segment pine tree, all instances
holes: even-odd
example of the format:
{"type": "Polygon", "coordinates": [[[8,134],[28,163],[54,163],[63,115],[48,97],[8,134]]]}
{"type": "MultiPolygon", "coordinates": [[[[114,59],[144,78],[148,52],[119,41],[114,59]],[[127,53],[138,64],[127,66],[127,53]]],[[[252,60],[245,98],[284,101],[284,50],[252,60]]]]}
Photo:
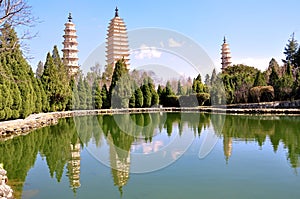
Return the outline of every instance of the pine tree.
{"type": "Polygon", "coordinates": [[[211,82],[210,83],[210,78],[209,74],[206,74],[205,79],[205,81],[204,81],[207,86],[210,86],[211,82]]]}
{"type": "Polygon", "coordinates": [[[88,83],[87,79],[85,77],[84,82],[84,84],[86,92],[86,101],[87,107],[85,108],[89,109],[92,109],[93,103],[93,97],[92,90],[89,84],[88,83]]]}
{"type": "Polygon", "coordinates": [[[39,61],[38,66],[37,64],[36,74],[36,78],[40,79],[43,73],[44,69],[44,65],[42,61],[39,61]]]}
{"type": "Polygon", "coordinates": [[[159,103],[159,96],[156,90],[155,91],[155,86],[153,82],[154,81],[149,81],[148,85],[150,90],[151,95],[152,93],[151,102],[151,107],[153,106],[157,106],[159,103]]]}
{"type": "Polygon", "coordinates": [[[170,81],[167,81],[166,86],[163,91],[166,96],[175,95],[173,91],[171,86],[170,81]]]}
{"type": "Polygon", "coordinates": [[[48,98],[43,86],[43,85],[40,79],[37,79],[38,85],[40,89],[41,95],[42,107],[42,111],[44,112],[48,112],[50,109],[48,98]]]}
{"type": "Polygon", "coordinates": [[[161,95],[163,91],[163,90],[161,86],[162,85],[158,85],[157,92],[158,96],[161,97],[161,95]]]}
{"type": "Polygon", "coordinates": [[[281,61],[285,62],[283,63],[287,63],[289,62],[293,65],[295,65],[296,55],[298,48],[298,43],[296,39],[295,38],[294,32],[291,36],[292,37],[288,40],[288,44],[286,46],[284,50],[284,55],[285,53],[286,59],[281,61]]]}
{"type": "Polygon", "coordinates": [[[83,110],[87,109],[87,97],[86,88],[83,80],[82,77],[80,77],[78,83],[77,87],[79,99],[79,109],[83,110]]]}
{"type": "Polygon", "coordinates": [[[11,117],[12,119],[16,119],[20,117],[20,110],[22,106],[22,100],[21,95],[19,89],[17,85],[13,83],[11,83],[10,88],[12,98],[13,102],[11,108],[12,113],[11,117]]]}
{"type": "Polygon", "coordinates": [[[38,113],[42,112],[43,107],[42,100],[42,95],[40,87],[36,78],[33,77],[32,83],[33,81],[33,87],[35,91],[36,96],[35,97],[35,111],[33,112],[38,113]]]}
{"type": "Polygon", "coordinates": [[[266,86],[267,85],[263,75],[260,71],[258,71],[255,78],[253,87],[260,86],[266,86]]]}
{"type": "Polygon", "coordinates": [[[111,104],[112,102],[111,107],[114,108],[125,108],[129,107],[129,100],[132,94],[132,82],[130,79],[126,66],[124,58],[123,58],[119,60],[118,60],[115,66],[114,72],[113,72],[111,85],[109,91],[109,97],[111,104]]]}
{"type": "Polygon", "coordinates": [[[183,88],[181,84],[181,82],[182,81],[178,80],[177,85],[177,95],[183,95],[183,88]]]}
{"type": "Polygon", "coordinates": [[[129,101],[129,108],[135,108],[135,91],[130,98],[129,101]]]}
{"type": "Polygon", "coordinates": [[[212,85],[216,80],[217,82],[217,76],[215,68],[214,68],[212,72],[210,83],[211,82],[212,85]]]}
{"type": "Polygon", "coordinates": [[[143,93],[141,89],[139,88],[138,87],[135,91],[135,106],[136,108],[140,108],[143,107],[143,103],[144,101],[143,97],[143,93]]]}
{"type": "Polygon", "coordinates": [[[78,91],[78,87],[74,81],[74,85],[71,87],[73,88],[72,91],[72,104],[71,102],[72,106],[72,110],[80,110],[80,101],[78,91]]]}
{"type": "Polygon", "coordinates": [[[101,109],[102,105],[102,97],[101,93],[100,84],[99,80],[95,80],[97,81],[94,81],[93,87],[92,92],[93,90],[93,107],[96,109],[101,109]]]}
{"type": "Polygon", "coordinates": [[[269,85],[270,85],[274,87],[274,90],[279,79],[278,73],[276,72],[275,68],[272,68],[271,75],[270,73],[269,80],[269,85]]]}
{"type": "MultiPolygon", "coordinates": [[[[6,50],[1,53],[1,63],[3,64],[6,71],[6,75],[8,83],[12,81],[12,84],[16,83],[20,92],[20,95],[22,99],[21,107],[19,113],[21,118],[25,118],[30,114],[35,111],[35,97],[34,99],[35,93],[32,83],[33,75],[31,68],[25,59],[20,49],[19,41],[16,33],[13,28],[9,25],[5,23],[5,27],[1,31],[0,38],[1,48],[6,50]]],[[[7,116],[11,117],[12,115],[11,109],[8,106],[4,109],[10,112],[7,112],[7,116]]],[[[9,83],[6,86],[7,89],[10,89],[9,83]]],[[[14,93],[18,94],[18,90],[14,93]]]]}
{"type": "Polygon", "coordinates": [[[56,46],[54,46],[53,53],[52,57],[50,53],[47,54],[46,63],[45,61],[44,71],[42,76],[41,79],[44,86],[45,93],[46,93],[49,100],[50,110],[53,111],[58,111],[65,110],[71,96],[72,95],[70,85],[69,87],[70,82],[66,68],[62,62],[60,57],[59,56],[58,51],[56,46]]]}
{"type": "Polygon", "coordinates": [[[150,91],[149,86],[146,84],[145,84],[141,86],[141,90],[143,94],[143,107],[150,107],[151,105],[151,101],[152,95],[150,91]]]}
{"type": "Polygon", "coordinates": [[[110,100],[108,96],[109,94],[108,95],[108,90],[106,85],[105,83],[102,87],[101,92],[102,101],[103,105],[102,103],[102,108],[107,109],[111,108],[110,107],[110,103],[109,99],[110,100]]]}
{"type": "Polygon", "coordinates": [[[192,88],[194,93],[203,93],[204,91],[204,86],[201,79],[201,75],[200,74],[196,77],[197,78],[193,80],[193,83],[192,88]]]}

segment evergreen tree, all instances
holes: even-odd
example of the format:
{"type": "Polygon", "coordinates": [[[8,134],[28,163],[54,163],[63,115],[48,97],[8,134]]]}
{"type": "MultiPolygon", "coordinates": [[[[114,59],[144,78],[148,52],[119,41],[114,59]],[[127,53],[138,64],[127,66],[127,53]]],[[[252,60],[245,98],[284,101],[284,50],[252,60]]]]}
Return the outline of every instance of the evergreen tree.
{"type": "Polygon", "coordinates": [[[141,86],[141,88],[143,95],[143,107],[150,107],[151,105],[151,101],[152,95],[150,91],[149,86],[146,84],[145,84],[141,86]]]}
{"type": "Polygon", "coordinates": [[[74,84],[72,87],[73,88],[72,91],[72,101],[71,105],[73,105],[68,107],[73,107],[69,110],[80,110],[80,100],[78,90],[78,85],[76,85],[75,81],[74,84]]]}
{"type": "Polygon", "coordinates": [[[0,85],[0,104],[0,120],[6,120],[11,118],[12,114],[12,112],[10,108],[11,107],[13,103],[12,96],[10,94],[10,90],[7,84],[5,83],[1,84],[0,85]]]}
{"type": "Polygon", "coordinates": [[[286,59],[281,61],[285,62],[283,63],[287,63],[289,62],[293,65],[295,65],[296,55],[298,48],[298,43],[294,36],[294,32],[291,36],[291,37],[288,41],[288,43],[285,48],[284,51],[284,55],[285,53],[286,59]]]}
{"type": "Polygon", "coordinates": [[[183,85],[182,87],[181,82],[182,81],[178,80],[177,85],[177,95],[183,95],[184,94],[183,89],[183,85]]]}
{"type": "Polygon", "coordinates": [[[101,109],[102,105],[102,100],[101,91],[100,84],[99,80],[96,80],[93,85],[93,90],[92,88],[93,94],[93,107],[96,109],[101,109]]]}
{"type": "Polygon", "coordinates": [[[80,77],[78,83],[77,87],[79,99],[79,109],[83,110],[87,109],[87,97],[86,88],[83,80],[82,77],[80,77]]]}
{"type": "Polygon", "coordinates": [[[212,85],[217,79],[217,76],[215,68],[214,68],[212,72],[211,78],[210,81],[212,85]]]}
{"type": "Polygon", "coordinates": [[[45,91],[49,100],[50,110],[53,111],[58,111],[65,110],[72,94],[70,86],[69,87],[70,83],[67,70],[65,66],[62,62],[60,57],[59,56],[58,51],[56,46],[54,46],[53,53],[52,57],[48,52],[44,68],[44,72],[41,78],[44,88],[45,91]]]}
{"type": "Polygon", "coordinates": [[[129,100],[129,108],[135,108],[135,92],[134,92],[129,100]]]}
{"type": "Polygon", "coordinates": [[[163,91],[163,90],[160,84],[159,84],[157,89],[157,93],[159,97],[160,98],[163,91]]]}
{"type": "Polygon", "coordinates": [[[93,95],[92,90],[89,84],[88,83],[87,79],[85,77],[84,82],[84,84],[86,92],[86,109],[92,109],[93,105],[93,95]]]}
{"type": "MultiPolygon", "coordinates": [[[[0,65],[3,64],[3,68],[5,71],[4,75],[8,84],[4,84],[4,89],[8,89],[7,97],[8,103],[6,107],[4,108],[7,112],[6,118],[9,119],[12,115],[11,107],[14,103],[11,97],[10,91],[10,83],[17,85],[19,91],[18,93],[17,88],[13,93],[18,95],[19,92],[22,100],[21,106],[19,110],[20,117],[24,118],[35,111],[35,92],[33,88],[32,82],[33,78],[33,73],[31,68],[25,59],[20,49],[19,41],[16,33],[13,28],[9,25],[5,24],[3,29],[1,29],[0,40],[1,48],[6,50],[0,53],[1,61],[0,65]]],[[[17,112],[15,108],[14,115],[17,115],[18,110],[17,112]]],[[[15,86],[11,87],[16,88],[15,86]]]]}
{"type": "Polygon", "coordinates": [[[33,87],[35,91],[36,96],[35,97],[35,111],[33,112],[38,113],[43,111],[42,96],[40,85],[39,86],[37,78],[32,77],[34,78],[32,80],[33,83],[33,87]]]}
{"type": "Polygon", "coordinates": [[[209,74],[206,74],[205,79],[205,81],[204,81],[207,86],[209,86],[211,84],[210,79],[210,78],[209,74]]]}
{"type": "Polygon", "coordinates": [[[263,75],[260,71],[258,71],[255,78],[253,87],[260,86],[266,86],[267,85],[263,75]]]}
{"type": "Polygon", "coordinates": [[[40,79],[43,73],[44,69],[44,65],[42,61],[39,61],[38,66],[37,64],[36,74],[36,78],[40,79]]]}
{"type": "Polygon", "coordinates": [[[109,99],[110,100],[108,96],[109,94],[106,84],[105,83],[102,87],[101,92],[102,101],[103,105],[102,103],[102,108],[106,109],[110,108],[110,103],[109,99]]]}
{"type": "Polygon", "coordinates": [[[37,82],[41,93],[42,109],[43,112],[48,112],[50,109],[48,98],[43,86],[43,85],[40,79],[37,79],[37,82]]]}
{"type": "Polygon", "coordinates": [[[124,58],[118,60],[115,66],[114,72],[113,72],[111,85],[109,91],[109,97],[111,104],[112,108],[125,108],[129,107],[129,100],[132,94],[132,82],[130,79],[126,66],[124,58]]]}
{"type": "Polygon", "coordinates": [[[112,77],[114,70],[114,66],[111,64],[110,64],[106,66],[105,69],[105,70],[102,75],[102,82],[107,85],[110,86],[112,81],[112,77]]]}
{"type": "Polygon", "coordinates": [[[293,87],[293,97],[296,99],[300,99],[300,70],[297,70],[296,79],[294,82],[293,87]]]}
{"type": "Polygon", "coordinates": [[[175,95],[173,91],[171,86],[170,81],[167,81],[166,86],[163,91],[166,96],[175,95]]]}
{"type": "Polygon", "coordinates": [[[278,73],[276,72],[275,68],[272,68],[271,75],[270,73],[269,80],[269,85],[273,86],[274,88],[274,90],[276,86],[279,79],[278,73]]]}
{"type": "Polygon", "coordinates": [[[134,96],[135,94],[135,106],[136,108],[140,108],[143,107],[143,103],[144,101],[143,97],[143,93],[141,89],[139,88],[138,87],[135,91],[134,96]]]}
{"type": "Polygon", "coordinates": [[[151,106],[157,106],[159,103],[159,96],[155,89],[155,85],[154,85],[153,81],[149,81],[148,85],[150,90],[151,95],[152,93],[151,102],[151,106]]]}
{"type": "Polygon", "coordinates": [[[201,75],[199,74],[196,79],[193,80],[193,83],[192,88],[194,93],[203,93],[204,91],[204,86],[201,79],[201,75]]]}
{"type": "Polygon", "coordinates": [[[22,100],[21,95],[19,89],[17,85],[13,83],[12,82],[10,86],[10,90],[13,102],[11,108],[12,113],[11,117],[12,119],[16,119],[20,117],[20,110],[22,106],[22,100]]]}

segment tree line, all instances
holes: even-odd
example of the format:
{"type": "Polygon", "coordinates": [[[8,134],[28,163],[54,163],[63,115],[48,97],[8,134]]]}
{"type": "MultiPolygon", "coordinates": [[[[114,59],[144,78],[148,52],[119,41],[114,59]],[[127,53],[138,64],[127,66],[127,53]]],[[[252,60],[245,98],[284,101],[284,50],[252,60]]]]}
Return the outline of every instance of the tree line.
{"type": "Polygon", "coordinates": [[[300,98],[300,49],[294,35],[289,39],[284,51],[286,57],[283,61],[284,65],[280,67],[275,58],[271,60],[267,69],[262,72],[256,68],[244,65],[233,65],[218,73],[214,69],[211,75],[206,74],[204,82],[200,74],[194,79],[188,79],[184,85],[182,80],[178,80],[175,86],[168,80],[165,85],[157,85],[147,72],[129,71],[123,59],[118,60],[115,66],[107,66],[105,71],[101,74],[99,65],[95,65],[85,76],[81,72],[76,76],[70,76],[67,68],[60,57],[58,47],[54,46],[52,52],[47,54],[45,63],[40,62],[35,73],[24,57],[20,48],[19,40],[16,33],[11,25],[5,24],[1,30],[0,41],[0,48],[5,50],[0,52],[0,120],[24,118],[33,113],[56,111],[110,108],[143,108],[163,106],[178,107],[224,104],[260,102],[279,100],[292,100],[300,98]]]}

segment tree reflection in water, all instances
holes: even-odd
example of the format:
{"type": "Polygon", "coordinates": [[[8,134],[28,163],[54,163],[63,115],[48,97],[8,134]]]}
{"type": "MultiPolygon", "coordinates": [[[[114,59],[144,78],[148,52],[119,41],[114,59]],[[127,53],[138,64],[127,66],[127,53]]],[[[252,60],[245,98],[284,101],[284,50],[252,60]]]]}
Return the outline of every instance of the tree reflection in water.
{"type": "Polygon", "coordinates": [[[158,134],[165,132],[171,137],[174,127],[177,126],[179,130],[179,135],[183,134],[186,128],[192,129],[195,137],[199,137],[205,128],[212,127],[218,137],[223,138],[224,155],[227,162],[232,155],[232,142],[236,140],[243,142],[253,141],[257,142],[259,146],[263,146],[268,138],[271,141],[275,154],[281,142],[287,150],[287,158],[292,168],[296,168],[300,166],[299,162],[300,150],[300,133],[298,129],[300,125],[300,118],[292,116],[258,116],[236,115],[218,115],[199,113],[146,113],[144,114],[127,114],[115,116],[110,115],[88,116],[64,119],[61,119],[57,125],[39,129],[25,136],[21,136],[5,142],[0,142],[0,159],[8,173],[9,182],[13,189],[16,198],[21,198],[24,183],[29,169],[33,167],[38,154],[47,161],[50,176],[60,182],[65,168],[67,169],[67,175],[69,179],[70,186],[75,192],[80,186],[80,150],[88,145],[91,140],[97,147],[101,147],[104,139],[109,144],[109,148],[111,171],[114,182],[122,195],[122,189],[127,183],[129,179],[130,163],[131,159],[130,152],[133,144],[138,143],[151,143],[154,137],[158,134]],[[133,126],[131,120],[136,124],[133,126]]]}

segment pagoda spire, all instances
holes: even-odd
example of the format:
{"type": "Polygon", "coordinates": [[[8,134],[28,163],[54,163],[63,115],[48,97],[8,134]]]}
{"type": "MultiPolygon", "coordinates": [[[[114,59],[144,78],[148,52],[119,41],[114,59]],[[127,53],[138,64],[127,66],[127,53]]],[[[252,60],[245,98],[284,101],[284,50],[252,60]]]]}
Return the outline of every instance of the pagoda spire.
{"type": "Polygon", "coordinates": [[[69,13],[68,20],[70,22],[72,22],[72,15],[73,14],[69,13]]]}
{"type": "Polygon", "coordinates": [[[119,17],[118,10],[117,6],[116,5],[115,13],[115,17],[119,17]]]}
{"type": "Polygon", "coordinates": [[[229,45],[230,44],[226,43],[226,39],[225,35],[223,41],[224,43],[222,44],[221,53],[222,56],[221,57],[222,63],[221,61],[222,67],[222,71],[226,69],[226,68],[232,64],[231,58],[231,54],[230,50],[229,45]]]}

